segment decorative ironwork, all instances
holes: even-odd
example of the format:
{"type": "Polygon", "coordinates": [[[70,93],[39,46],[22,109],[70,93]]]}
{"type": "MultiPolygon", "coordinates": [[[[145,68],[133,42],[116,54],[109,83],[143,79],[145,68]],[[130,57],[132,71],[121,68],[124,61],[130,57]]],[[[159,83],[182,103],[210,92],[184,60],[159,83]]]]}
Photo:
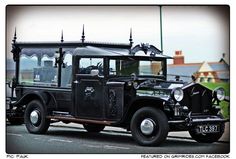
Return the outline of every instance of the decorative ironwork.
{"type": "Polygon", "coordinates": [[[133,44],[132,32],[132,28],[130,28],[130,36],[129,40],[130,42],[130,46],[134,45],[133,44]]]}
{"type": "Polygon", "coordinates": [[[60,67],[61,64],[64,69],[65,67],[65,63],[62,61],[64,61],[64,57],[65,51],[62,51],[62,48],[59,48],[59,51],[54,52],[56,53],[55,58],[55,65],[54,65],[56,68],[58,63],[60,67]]]}
{"type": "Polygon", "coordinates": [[[140,45],[136,45],[135,47],[131,49],[131,54],[134,55],[139,51],[143,51],[146,55],[149,51],[150,52],[150,56],[155,56],[157,54],[162,54],[162,51],[155,47],[156,46],[150,45],[147,43],[146,44],[142,43],[140,45]]]}
{"type": "Polygon", "coordinates": [[[16,63],[17,60],[19,60],[19,54],[21,51],[22,50],[18,47],[14,45],[12,45],[12,50],[11,51],[13,54],[13,59],[16,63]]]}
{"type": "Polygon", "coordinates": [[[109,89],[109,112],[110,110],[109,114],[114,117],[115,116],[116,116],[118,112],[117,113],[118,109],[117,111],[116,95],[115,90],[111,89],[110,91],[109,89]]]}
{"type": "Polygon", "coordinates": [[[61,38],[61,42],[64,42],[63,35],[63,31],[62,29],[61,38]]]}
{"type": "Polygon", "coordinates": [[[15,29],[14,36],[12,42],[15,43],[17,38],[16,33],[16,27],[15,29]]]}
{"type": "Polygon", "coordinates": [[[82,33],[81,40],[83,44],[85,40],[84,25],[83,23],[83,25],[82,33]]]}
{"type": "Polygon", "coordinates": [[[13,53],[13,59],[15,62],[19,60],[19,54],[21,51],[20,47],[19,47],[15,45],[17,37],[16,32],[16,27],[15,29],[14,36],[12,41],[13,43],[11,52],[13,53]]]}

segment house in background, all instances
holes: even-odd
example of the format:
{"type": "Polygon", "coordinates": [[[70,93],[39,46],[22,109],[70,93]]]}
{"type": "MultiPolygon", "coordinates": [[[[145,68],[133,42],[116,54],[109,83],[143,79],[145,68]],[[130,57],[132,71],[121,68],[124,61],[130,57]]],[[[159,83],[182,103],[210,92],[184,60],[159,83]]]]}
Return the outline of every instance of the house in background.
{"type": "Polygon", "coordinates": [[[167,75],[168,80],[177,80],[175,79],[180,80],[188,82],[192,81],[192,74],[195,78],[197,83],[198,82],[229,82],[229,65],[225,60],[225,54],[223,54],[223,56],[219,61],[215,62],[206,62],[206,61],[199,63],[185,63],[184,58],[183,52],[181,51],[175,51],[175,54],[173,58],[173,64],[168,64],[168,68],[167,72],[168,76],[167,75]]]}

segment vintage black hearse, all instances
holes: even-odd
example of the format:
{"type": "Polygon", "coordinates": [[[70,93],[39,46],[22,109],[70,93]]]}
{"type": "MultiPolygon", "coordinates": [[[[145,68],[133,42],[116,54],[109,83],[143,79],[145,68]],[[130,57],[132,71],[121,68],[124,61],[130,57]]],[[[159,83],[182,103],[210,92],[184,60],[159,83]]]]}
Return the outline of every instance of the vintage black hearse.
{"type": "Polygon", "coordinates": [[[187,83],[180,80],[174,81],[167,81],[167,60],[172,58],[162,54],[162,51],[151,45],[146,44],[142,44],[132,47],[132,34],[130,34],[130,43],[126,44],[98,43],[85,41],[84,31],[80,42],[65,42],[62,37],[60,42],[18,42],[15,35],[13,40],[12,47],[13,58],[16,64],[15,71],[15,76],[11,85],[13,94],[15,91],[16,97],[12,97],[7,112],[8,121],[13,124],[21,124],[24,122],[27,129],[30,133],[40,134],[44,133],[48,130],[50,123],[60,121],[66,123],[73,122],[83,124],[84,128],[89,132],[99,132],[103,130],[105,126],[121,127],[131,131],[133,137],[138,144],[143,145],[158,145],[165,140],[169,131],[189,131],[192,138],[199,142],[211,143],[217,141],[222,135],[224,131],[224,120],[220,113],[219,103],[224,99],[225,93],[224,88],[218,88],[213,91],[195,82],[187,83]],[[20,117],[24,116],[24,120],[20,117]]]}

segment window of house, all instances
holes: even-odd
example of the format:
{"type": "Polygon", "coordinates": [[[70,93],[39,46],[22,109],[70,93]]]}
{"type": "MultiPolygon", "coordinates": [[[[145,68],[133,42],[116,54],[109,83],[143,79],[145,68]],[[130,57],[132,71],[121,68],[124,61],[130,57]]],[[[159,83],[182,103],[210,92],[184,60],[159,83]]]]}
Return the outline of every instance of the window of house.
{"type": "Polygon", "coordinates": [[[210,76],[207,80],[207,82],[212,82],[213,80],[212,76],[211,78],[210,76]]]}
{"type": "Polygon", "coordinates": [[[200,82],[205,82],[205,78],[204,77],[200,77],[200,82]]]}

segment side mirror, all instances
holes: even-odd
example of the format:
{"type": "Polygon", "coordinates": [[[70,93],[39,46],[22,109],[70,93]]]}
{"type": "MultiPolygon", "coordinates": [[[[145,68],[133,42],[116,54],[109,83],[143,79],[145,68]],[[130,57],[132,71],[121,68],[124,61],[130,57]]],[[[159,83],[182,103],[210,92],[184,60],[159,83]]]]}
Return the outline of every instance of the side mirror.
{"type": "Polygon", "coordinates": [[[194,83],[196,81],[196,77],[193,75],[192,74],[191,78],[194,83]]]}
{"type": "Polygon", "coordinates": [[[12,80],[7,82],[6,81],[6,85],[10,88],[12,88],[12,80]]]}
{"type": "Polygon", "coordinates": [[[7,82],[6,84],[7,84],[9,88],[15,88],[17,83],[16,82],[16,78],[14,77],[13,76],[12,80],[7,82]]]}

